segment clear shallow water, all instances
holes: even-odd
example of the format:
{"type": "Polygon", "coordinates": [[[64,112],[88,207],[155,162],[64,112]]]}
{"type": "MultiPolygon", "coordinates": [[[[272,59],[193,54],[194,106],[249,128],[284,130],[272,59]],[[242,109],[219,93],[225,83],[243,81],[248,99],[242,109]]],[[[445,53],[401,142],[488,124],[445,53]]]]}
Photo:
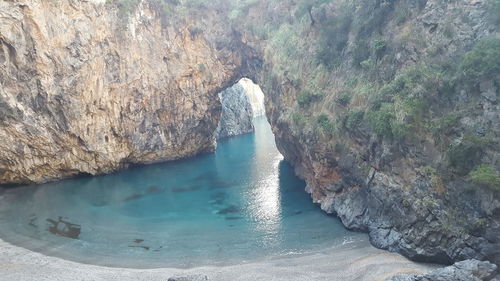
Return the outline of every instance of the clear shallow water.
{"type": "Polygon", "coordinates": [[[358,236],[345,230],[338,220],[325,214],[311,202],[309,195],[304,192],[305,183],[293,175],[293,170],[283,159],[275,147],[273,135],[265,118],[255,120],[256,133],[233,138],[220,142],[215,154],[201,156],[187,160],[137,167],[115,174],[99,177],[80,178],[42,185],[10,189],[0,196],[0,239],[42,253],[84,263],[131,268],[184,267],[233,264],[269,257],[308,253],[342,244],[358,236]]]}

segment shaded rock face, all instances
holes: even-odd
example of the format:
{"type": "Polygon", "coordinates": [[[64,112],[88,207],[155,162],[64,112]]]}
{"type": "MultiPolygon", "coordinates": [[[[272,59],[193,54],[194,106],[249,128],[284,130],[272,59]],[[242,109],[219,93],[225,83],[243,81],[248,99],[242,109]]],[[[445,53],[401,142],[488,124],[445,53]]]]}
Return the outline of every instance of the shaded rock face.
{"type": "Polygon", "coordinates": [[[145,163],[176,159],[215,150],[214,133],[222,110],[216,94],[242,77],[246,49],[239,46],[240,39],[236,36],[209,11],[202,19],[207,27],[207,36],[193,31],[194,22],[170,23],[166,28],[145,0],[132,15],[126,27],[121,26],[114,9],[104,6],[104,2],[22,0],[20,1],[0,1],[0,183],[37,183],[82,174],[96,175],[115,171],[132,163],[145,163]],[[230,45],[214,41],[226,38],[230,45]]]}
{"type": "Polygon", "coordinates": [[[392,277],[387,281],[482,281],[499,280],[494,278],[497,270],[497,265],[487,262],[483,262],[476,260],[465,260],[444,268],[436,270],[424,275],[400,275],[392,277]]]}
{"type": "Polygon", "coordinates": [[[249,98],[244,87],[239,83],[238,83],[222,92],[219,95],[222,106],[222,115],[215,133],[216,139],[220,139],[249,133],[254,131],[253,120],[253,113],[249,98]]]}

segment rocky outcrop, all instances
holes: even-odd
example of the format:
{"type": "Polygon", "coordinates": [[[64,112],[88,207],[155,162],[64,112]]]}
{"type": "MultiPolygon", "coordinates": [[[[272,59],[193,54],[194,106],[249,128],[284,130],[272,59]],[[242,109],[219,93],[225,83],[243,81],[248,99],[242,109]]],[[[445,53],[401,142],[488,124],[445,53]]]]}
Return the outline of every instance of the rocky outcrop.
{"type": "Polygon", "coordinates": [[[215,11],[207,11],[203,17],[194,17],[189,21],[160,17],[150,1],[141,1],[137,8],[123,19],[125,13],[106,1],[61,1],[21,0],[0,2],[0,183],[38,183],[83,174],[96,175],[115,171],[133,163],[147,163],[176,159],[215,150],[214,133],[222,110],[216,94],[238,80],[248,57],[239,37],[222,22],[226,19],[215,16],[215,11]],[[199,33],[199,25],[205,26],[205,33],[199,33]]]}
{"type": "Polygon", "coordinates": [[[253,120],[253,113],[249,98],[247,95],[245,90],[242,85],[238,83],[222,92],[219,95],[222,106],[222,114],[217,128],[215,132],[216,139],[220,139],[249,133],[254,131],[253,120]]]}
{"type": "Polygon", "coordinates": [[[484,281],[497,280],[499,279],[494,279],[497,268],[497,266],[488,262],[483,262],[476,260],[466,260],[464,261],[458,262],[451,266],[436,270],[424,275],[400,275],[392,277],[387,281],[484,281]]]}
{"type": "Polygon", "coordinates": [[[264,98],[265,100],[264,94],[259,86],[249,79],[244,78],[239,81],[240,85],[244,88],[245,92],[249,99],[250,104],[252,109],[254,119],[255,117],[265,116],[265,105],[264,98]]]}
{"type": "MultiPolygon", "coordinates": [[[[324,211],[338,216],[349,229],[368,232],[375,246],[404,254],[414,260],[447,263],[472,258],[500,263],[500,203],[498,190],[470,180],[472,169],[488,164],[490,175],[498,175],[500,155],[498,149],[499,130],[498,73],[481,77],[488,70],[497,70],[496,65],[477,70],[474,64],[458,64],[484,38],[499,38],[496,24],[491,21],[489,1],[402,1],[363,0],[323,2],[313,1],[300,5],[287,1],[252,1],[229,25],[226,17],[231,8],[204,9],[181,20],[172,16],[163,17],[151,5],[156,1],[142,1],[123,21],[118,10],[103,1],[61,1],[21,0],[0,2],[0,183],[34,183],[81,174],[99,174],[114,171],[132,163],[145,163],[175,159],[213,150],[215,145],[214,133],[222,110],[216,94],[243,77],[250,77],[262,86],[266,95],[266,112],[275,134],[278,148],[307,182],[307,190],[324,211]]],[[[470,62],[497,53],[490,50],[468,58],[470,62]]]]}
{"type": "Polygon", "coordinates": [[[460,162],[470,166],[486,163],[494,166],[498,175],[499,146],[475,145],[486,139],[498,144],[500,113],[497,102],[487,96],[498,97],[498,88],[481,89],[477,80],[468,85],[460,75],[457,80],[438,80],[451,68],[442,68],[444,72],[426,72],[424,64],[444,64],[459,60],[481,39],[490,36],[497,36],[496,27],[491,25],[487,15],[488,5],[483,1],[461,1],[450,3],[430,1],[365,2],[356,6],[327,4],[312,7],[301,20],[282,30],[288,41],[300,46],[285,50],[302,59],[297,63],[288,60],[291,66],[283,65],[284,54],[274,55],[275,45],[267,51],[267,72],[258,79],[266,95],[266,108],[280,152],[295,166],[296,172],[307,181],[307,190],[325,212],[337,215],[348,229],[368,232],[374,246],[401,253],[413,260],[448,264],[465,259],[489,260],[500,265],[500,191],[471,182],[466,170],[460,171],[460,162]],[[308,53],[310,45],[291,37],[297,29],[303,31],[294,36],[303,40],[325,46],[321,54],[336,55],[337,60],[308,53]],[[419,101],[428,102],[418,113],[410,113],[419,101]],[[326,62],[320,68],[313,62],[319,58],[326,62]],[[405,128],[409,128],[406,136],[394,137],[405,128]],[[406,93],[411,96],[403,103],[399,103],[406,93]],[[426,86],[427,81],[439,81],[433,86],[426,86]],[[429,129],[430,124],[439,124],[439,129],[429,129]],[[331,50],[338,43],[342,51],[331,50]],[[340,17],[350,13],[353,18],[340,17]],[[337,15],[338,21],[328,21],[337,15]],[[348,13],[340,9],[354,9],[348,13]],[[326,73],[322,67],[332,68],[326,73]],[[317,39],[324,33],[326,39],[317,39]],[[310,16],[309,25],[303,26],[310,16]]]}

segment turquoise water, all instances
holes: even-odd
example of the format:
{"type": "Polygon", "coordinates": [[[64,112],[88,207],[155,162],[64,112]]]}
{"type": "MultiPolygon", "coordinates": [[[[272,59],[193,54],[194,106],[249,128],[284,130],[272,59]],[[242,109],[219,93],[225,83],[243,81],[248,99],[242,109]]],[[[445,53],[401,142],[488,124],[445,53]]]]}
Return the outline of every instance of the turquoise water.
{"type": "Polygon", "coordinates": [[[208,265],[225,265],[284,255],[303,254],[339,245],[352,238],[353,234],[345,230],[336,218],[328,216],[312,203],[309,195],[304,192],[305,183],[293,175],[293,170],[276,149],[273,136],[265,117],[255,120],[256,133],[232,138],[219,143],[216,153],[187,160],[131,168],[123,172],[105,176],[80,178],[42,185],[9,189],[0,196],[0,238],[13,244],[46,254],[80,262],[109,266],[140,268],[173,267],[181,268],[208,265]]]}

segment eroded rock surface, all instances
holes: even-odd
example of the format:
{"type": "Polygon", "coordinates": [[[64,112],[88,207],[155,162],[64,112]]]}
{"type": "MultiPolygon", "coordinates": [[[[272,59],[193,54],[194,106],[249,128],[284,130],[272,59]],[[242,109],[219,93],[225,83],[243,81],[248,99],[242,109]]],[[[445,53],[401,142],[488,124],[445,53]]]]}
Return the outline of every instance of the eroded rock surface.
{"type": "Polygon", "coordinates": [[[249,133],[254,131],[253,120],[253,113],[249,98],[244,87],[238,83],[222,92],[219,95],[222,106],[222,115],[215,133],[216,138],[220,139],[249,133]]]}
{"type": "Polygon", "coordinates": [[[420,275],[397,275],[387,280],[390,281],[482,281],[499,280],[494,278],[497,270],[497,265],[487,262],[483,262],[476,260],[465,260],[444,268],[436,270],[426,274],[420,275]]]}
{"type": "Polygon", "coordinates": [[[114,171],[131,163],[145,163],[179,158],[214,150],[214,133],[222,110],[216,94],[243,77],[250,77],[261,85],[266,95],[266,110],[280,151],[307,183],[307,190],[326,213],[337,214],[347,228],[368,232],[375,246],[404,254],[414,260],[447,263],[472,258],[500,263],[500,191],[470,182],[469,170],[459,171],[461,163],[490,164],[498,174],[499,88],[494,79],[475,78],[468,85],[461,75],[447,80],[441,78],[461,65],[448,66],[459,60],[485,37],[500,38],[497,26],[490,21],[488,1],[336,1],[314,5],[301,11],[290,1],[256,1],[246,8],[242,21],[277,26],[273,36],[254,35],[246,25],[228,25],[224,11],[205,9],[196,19],[201,22],[163,22],[145,0],[128,20],[126,28],[119,27],[116,9],[103,9],[102,2],[22,0],[0,2],[0,183],[33,183],[81,174],[99,174],[114,171]],[[342,3],[358,3],[345,6],[350,12],[344,14],[342,3]],[[380,123],[369,125],[378,115],[380,123]],[[385,131],[393,122],[399,126],[385,131]],[[421,107],[422,97],[430,99],[421,107]],[[383,116],[383,104],[389,108],[383,116]],[[406,129],[406,135],[394,136],[406,129]]]}
{"type": "Polygon", "coordinates": [[[176,159],[215,150],[214,133],[222,110],[216,94],[241,77],[243,48],[239,48],[239,54],[232,50],[238,46],[239,40],[213,11],[206,12],[203,18],[192,17],[202,22],[166,22],[159,17],[149,1],[143,1],[129,17],[125,27],[116,9],[101,1],[66,1],[19,0],[21,1],[0,1],[0,183],[37,183],[82,174],[96,175],[115,171],[132,163],[146,163],[176,159]],[[207,25],[206,34],[198,33],[194,24],[207,25]]]}
{"type": "MultiPolygon", "coordinates": [[[[309,18],[310,26],[297,22],[283,31],[298,47],[289,51],[300,57],[298,64],[288,59],[289,66],[282,62],[286,52],[275,55],[277,48],[270,48],[266,54],[272,62],[259,81],[266,95],[266,108],[280,152],[295,166],[296,172],[304,178],[314,201],[326,212],[337,215],[347,228],[369,233],[373,245],[400,253],[414,260],[448,264],[465,259],[481,259],[500,264],[500,198],[498,189],[471,182],[470,171],[482,163],[493,166],[492,173],[498,175],[499,146],[477,145],[487,139],[498,144],[500,113],[497,101],[500,90],[490,80],[466,83],[460,74],[456,80],[438,80],[452,67],[442,65],[458,61],[483,38],[499,37],[497,30],[488,19],[488,4],[484,1],[461,1],[450,3],[429,0],[405,2],[364,1],[355,7],[332,3],[314,7],[301,20],[309,18]],[[327,58],[324,67],[331,67],[330,71],[323,71],[314,64],[314,55],[302,41],[321,43],[317,35],[326,32],[325,38],[341,38],[331,43],[326,39],[324,54],[335,53],[338,60],[327,58]],[[421,112],[409,117],[417,100],[427,102],[421,112]],[[407,93],[414,99],[405,103],[397,103],[407,93]],[[441,67],[439,71],[427,72],[428,65],[441,67]],[[330,51],[334,43],[341,44],[337,53],[330,51]],[[350,9],[351,19],[340,16],[347,13],[343,9],[350,9]],[[407,135],[397,136],[399,129],[406,130],[407,135]],[[425,86],[428,81],[439,81],[433,86],[425,86]],[[445,122],[451,117],[455,118],[451,124],[445,122]],[[438,129],[428,129],[438,123],[438,129]],[[332,29],[321,29],[329,24],[332,29]],[[391,126],[399,121],[400,127],[391,126]],[[329,21],[337,15],[337,21],[329,21]],[[357,26],[366,23],[361,30],[357,26]],[[293,32],[300,28],[306,31],[293,32]],[[425,79],[415,77],[422,74],[425,79]]],[[[279,16],[286,17],[286,11],[279,16]]]]}

